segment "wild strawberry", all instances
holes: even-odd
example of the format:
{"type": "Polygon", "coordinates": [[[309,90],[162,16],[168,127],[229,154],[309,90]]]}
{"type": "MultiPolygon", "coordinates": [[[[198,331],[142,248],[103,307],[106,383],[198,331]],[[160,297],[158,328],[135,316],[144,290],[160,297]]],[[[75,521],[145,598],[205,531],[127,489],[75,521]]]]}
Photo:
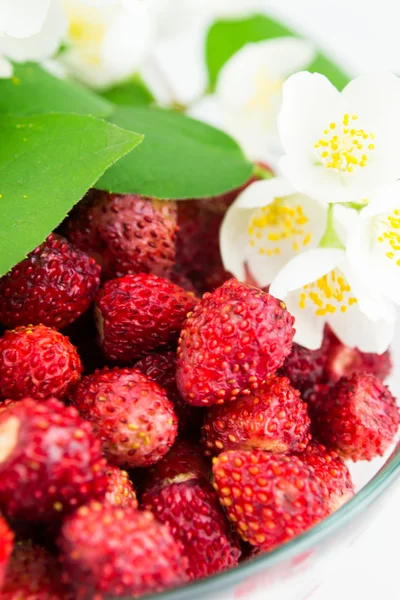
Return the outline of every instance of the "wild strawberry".
{"type": "Polygon", "coordinates": [[[315,433],[315,423],[317,422],[319,414],[323,410],[323,406],[330,391],[330,387],[328,384],[320,383],[321,384],[316,384],[304,392],[302,396],[307,405],[308,409],[308,413],[310,417],[311,421],[311,430],[313,436],[315,433]]]}
{"type": "Polygon", "coordinates": [[[60,399],[72,392],[81,376],[82,366],[79,356],[75,348],[64,335],[55,330],[42,325],[28,327],[19,327],[14,330],[6,331],[4,335],[0,340],[0,398],[19,399],[25,396],[31,396],[39,399],[54,396],[60,399]]]}
{"type": "Polygon", "coordinates": [[[166,202],[134,195],[119,195],[93,190],[72,212],[66,223],[66,236],[78,247],[92,256],[102,265],[104,278],[109,278],[142,272],[166,276],[170,273],[175,262],[177,222],[176,203],[171,201],[166,202]]]}
{"type": "Polygon", "coordinates": [[[370,374],[355,374],[348,378],[343,378],[332,388],[325,401],[319,406],[320,410],[315,426],[320,440],[330,448],[336,451],[345,459],[360,460],[370,460],[377,456],[382,456],[392,441],[397,431],[400,421],[400,414],[394,398],[386,386],[378,379],[370,374]]]}
{"type": "Polygon", "coordinates": [[[94,299],[100,285],[100,267],[94,260],[60,236],[52,234],[24,260],[18,264],[6,275],[0,279],[0,320],[6,327],[11,328],[21,325],[35,325],[42,324],[59,329],[68,325],[87,310],[94,299]]]}
{"type": "Polygon", "coordinates": [[[293,318],[288,312],[284,303],[261,291],[231,279],[211,294],[206,294],[187,319],[182,330],[178,348],[177,375],[178,389],[186,401],[196,406],[207,406],[235,400],[239,394],[248,394],[254,391],[283,364],[286,357],[290,352],[294,333],[293,318]]]}
{"type": "Polygon", "coordinates": [[[154,353],[144,358],[135,364],[135,368],[160,385],[167,393],[168,398],[173,402],[179,422],[179,430],[182,432],[190,430],[196,427],[200,427],[203,421],[204,412],[201,408],[193,407],[183,400],[177,388],[176,379],[176,353],[172,351],[162,353],[154,353]]]}
{"type": "Polygon", "coordinates": [[[186,316],[197,302],[194,296],[189,294],[168,280],[156,276],[141,273],[136,275],[129,275],[107,282],[99,292],[96,302],[96,310],[101,346],[107,358],[113,361],[121,363],[128,363],[160,347],[167,346],[176,341],[186,316]]]}
{"type": "Polygon", "coordinates": [[[230,520],[242,538],[263,551],[268,551],[302,533],[323,518],[326,513],[326,491],[315,478],[314,472],[295,456],[275,455],[260,451],[231,451],[220,454],[214,461],[213,471],[215,478],[215,488],[230,520]]]}
{"type": "Polygon", "coordinates": [[[1,600],[63,600],[72,599],[72,597],[67,589],[61,581],[61,570],[59,565],[57,559],[41,546],[34,545],[29,541],[17,542],[8,567],[4,584],[1,594],[1,600]]]}
{"type": "Polygon", "coordinates": [[[237,565],[240,552],[238,544],[232,537],[229,526],[219,505],[217,495],[203,473],[202,466],[190,446],[178,442],[175,453],[174,448],[153,468],[142,497],[142,503],[145,508],[152,511],[158,520],[169,525],[172,535],[182,543],[184,555],[188,558],[188,575],[190,579],[196,579],[211,575],[233,566],[237,565]]]}
{"type": "Polygon", "coordinates": [[[211,292],[231,278],[231,274],[224,270],[219,245],[219,232],[222,221],[227,210],[244,188],[256,179],[253,178],[241,188],[233,190],[219,196],[194,200],[182,201],[177,203],[179,229],[177,237],[177,245],[176,270],[191,280],[199,293],[211,292]]]}
{"type": "Polygon", "coordinates": [[[322,381],[323,377],[324,369],[328,356],[328,345],[326,337],[320,349],[312,351],[295,343],[293,344],[291,353],[286,359],[279,373],[282,376],[288,377],[293,387],[297,389],[302,393],[307,392],[307,390],[322,381]]]}
{"type": "Polygon", "coordinates": [[[105,498],[106,501],[115,506],[135,508],[136,510],[138,508],[138,504],[135,490],[130,480],[127,472],[115,466],[108,466],[106,472],[108,483],[105,498]]]}
{"type": "Polygon", "coordinates": [[[136,597],[141,595],[159,592],[186,582],[186,560],[182,555],[180,546],[173,538],[167,526],[158,523],[150,512],[145,511],[141,512],[130,508],[121,508],[97,502],[93,502],[81,508],[65,520],[59,542],[62,552],[62,560],[66,570],[65,579],[74,587],[76,600],[84,600],[94,597],[99,600],[110,597],[136,597]]]}
{"type": "Polygon", "coordinates": [[[307,446],[305,451],[297,454],[298,458],[304,463],[313,469],[320,482],[321,486],[325,485],[328,492],[328,512],[332,513],[354,496],[354,488],[349,470],[346,465],[336,452],[328,450],[321,444],[313,442],[307,446]]]}
{"type": "Polygon", "coordinates": [[[311,437],[309,433],[310,425],[310,420],[307,413],[307,405],[302,401],[299,391],[292,388],[287,378],[272,377],[248,395],[239,398],[236,402],[210,408],[208,412],[202,431],[202,440],[209,455],[229,450],[259,449],[279,453],[292,452],[302,450],[306,447],[311,437]]]}
{"type": "Polygon", "coordinates": [[[101,455],[100,443],[94,437],[91,425],[80,418],[75,408],[65,406],[53,397],[39,403],[29,397],[17,402],[8,402],[0,414],[0,436],[2,441],[0,456],[0,505],[9,518],[31,522],[57,522],[66,514],[90,499],[104,497],[107,485],[105,474],[106,464],[101,455]]]}
{"type": "Polygon", "coordinates": [[[201,446],[194,443],[190,443],[179,438],[174,445],[164,457],[164,458],[146,472],[146,478],[147,486],[153,488],[163,487],[173,482],[177,483],[183,480],[208,480],[208,477],[210,468],[203,454],[201,446]]]}
{"type": "Polygon", "coordinates": [[[391,352],[388,349],[384,354],[380,355],[372,353],[364,353],[356,348],[349,348],[340,342],[340,341],[330,329],[327,336],[328,342],[328,346],[327,359],[324,370],[325,381],[330,384],[334,384],[343,377],[349,377],[355,373],[369,373],[383,381],[390,375],[392,368],[391,352]]]}
{"type": "Polygon", "coordinates": [[[135,369],[106,368],[83,378],[76,390],[73,402],[83,417],[91,421],[96,435],[101,440],[103,451],[111,463],[121,466],[132,467],[142,467],[151,465],[160,460],[173,444],[177,434],[178,420],[175,414],[172,402],[169,401],[164,389],[135,369]]]}
{"type": "Polygon", "coordinates": [[[9,559],[13,549],[13,545],[14,535],[8,526],[7,522],[0,516],[0,589],[1,591],[9,559]]]}

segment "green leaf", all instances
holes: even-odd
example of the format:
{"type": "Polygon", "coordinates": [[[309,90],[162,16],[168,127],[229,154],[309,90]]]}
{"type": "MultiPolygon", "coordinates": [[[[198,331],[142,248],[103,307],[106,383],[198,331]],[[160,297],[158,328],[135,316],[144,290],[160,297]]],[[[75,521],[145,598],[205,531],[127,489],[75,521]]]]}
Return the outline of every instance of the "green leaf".
{"type": "Polygon", "coordinates": [[[252,174],[252,165],[246,161],[238,145],[226,134],[205,124],[180,114],[155,108],[133,107],[119,107],[111,118],[112,122],[127,129],[138,130],[144,133],[145,141],[136,152],[125,157],[105,173],[96,186],[112,192],[123,193],[135,193],[165,199],[177,199],[207,197],[221,194],[242,185],[252,174]]]}
{"type": "Polygon", "coordinates": [[[117,105],[149,105],[153,103],[155,99],[151,92],[142,79],[137,76],[134,78],[101,92],[102,97],[117,105]]]}
{"type": "Polygon", "coordinates": [[[89,114],[93,116],[102,117],[110,115],[113,111],[113,105],[109,102],[82,86],[74,82],[60,79],[52,75],[33,62],[14,65],[14,76],[10,79],[0,79],[0,113],[8,113],[20,115],[39,114],[54,112],[63,113],[89,114]]]}
{"type": "MultiPolygon", "coordinates": [[[[279,37],[290,36],[300,37],[297,33],[271,18],[264,15],[256,15],[242,20],[221,20],[212,25],[208,32],[206,42],[206,61],[208,70],[210,92],[215,89],[220,70],[229,59],[246,44],[252,42],[258,42],[279,37]]],[[[308,68],[309,72],[316,72],[326,75],[337,88],[341,90],[350,80],[347,74],[320,51],[315,60],[308,68]]]]}
{"type": "Polygon", "coordinates": [[[0,274],[4,274],[30,251],[42,242],[45,238],[63,219],[72,207],[97,180],[107,168],[141,142],[143,136],[119,128],[104,121],[88,116],[54,114],[29,117],[17,117],[0,114],[0,134],[2,141],[0,148],[0,274]]]}

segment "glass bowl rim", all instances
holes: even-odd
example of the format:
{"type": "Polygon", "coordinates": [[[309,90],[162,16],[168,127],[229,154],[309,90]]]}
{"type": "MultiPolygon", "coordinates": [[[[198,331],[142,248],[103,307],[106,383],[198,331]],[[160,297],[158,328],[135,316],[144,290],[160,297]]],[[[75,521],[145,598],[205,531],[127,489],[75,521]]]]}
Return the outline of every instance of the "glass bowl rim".
{"type": "Polygon", "coordinates": [[[400,441],[384,465],[366,485],[349,501],[333,514],[303,534],[269,552],[244,562],[237,567],[166,592],[145,596],[142,600],[190,600],[194,598],[204,598],[208,594],[212,594],[219,591],[223,588],[231,587],[243,581],[243,579],[283,562],[311,549],[315,545],[328,538],[334,533],[341,529],[365,508],[371,504],[400,477],[400,441]]]}

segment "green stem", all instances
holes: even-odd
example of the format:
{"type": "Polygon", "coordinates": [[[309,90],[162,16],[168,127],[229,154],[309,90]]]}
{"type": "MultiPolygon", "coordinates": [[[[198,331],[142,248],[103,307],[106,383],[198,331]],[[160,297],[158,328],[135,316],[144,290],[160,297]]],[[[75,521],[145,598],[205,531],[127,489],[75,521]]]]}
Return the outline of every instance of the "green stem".
{"type": "Polygon", "coordinates": [[[260,179],[264,180],[273,178],[274,176],[269,169],[266,168],[259,164],[255,163],[253,167],[253,176],[259,179],[260,179]]]}
{"type": "Polygon", "coordinates": [[[334,206],[333,204],[329,204],[327,218],[327,224],[325,232],[319,244],[319,248],[332,248],[344,250],[345,248],[337,233],[335,229],[333,216],[334,206]]]}

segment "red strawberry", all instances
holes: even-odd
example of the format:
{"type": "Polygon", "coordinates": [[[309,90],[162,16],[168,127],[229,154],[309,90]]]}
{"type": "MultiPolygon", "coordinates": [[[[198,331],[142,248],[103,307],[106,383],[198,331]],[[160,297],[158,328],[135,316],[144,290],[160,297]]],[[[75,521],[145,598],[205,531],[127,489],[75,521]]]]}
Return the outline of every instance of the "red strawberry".
{"type": "Polygon", "coordinates": [[[188,575],[192,580],[211,575],[233,566],[237,565],[240,552],[238,544],[233,540],[229,526],[219,505],[217,496],[211,485],[204,475],[203,465],[195,450],[186,443],[179,443],[152,470],[142,498],[142,503],[145,508],[152,511],[160,522],[168,524],[173,535],[183,546],[183,551],[188,560],[188,575]]]}
{"type": "Polygon", "coordinates": [[[303,393],[303,399],[306,403],[308,408],[308,413],[310,417],[311,421],[311,431],[314,436],[315,430],[315,426],[314,426],[318,419],[318,417],[326,401],[326,399],[330,391],[330,385],[321,383],[320,384],[316,384],[303,393]]]}
{"type": "Polygon", "coordinates": [[[281,453],[303,450],[311,438],[309,433],[310,425],[310,420],[307,413],[307,407],[300,397],[300,392],[291,387],[288,378],[273,377],[248,395],[239,398],[236,402],[210,408],[207,415],[202,431],[202,440],[205,445],[208,454],[217,454],[222,451],[233,450],[257,449],[281,453]]]}
{"type": "Polygon", "coordinates": [[[378,379],[370,374],[355,374],[348,378],[342,378],[331,390],[324,402],[320,404],[318,418],[315,425],[318,433],[318,437],[324,444],[336,451],[345,459],[360,460],[370,460],[377,456],[382,456],[393,440],[400,422],[400,414],[394,398],[386,386],[378,379]]]}
{"type": "Polygon", "coordinates": [[[106,501],[115,506],[134,508],[138,509],[138,504],[135,490],[130,480],[127,472],[117,467],[109,466],[107,468],[106,474],[108,481],[107,489],[105,497],[106,501]]]}
{"type": "Polygon", "coordinates": [[[170,451],[165,456],[162,460],[148,470],[146,479],[148,488],[163,487],[171,483],[178,483],[183,480],[186,481],[192,479],[198,480],[207,479],[210,469],[200,446],[181,439],[178,439],[170,451]]]}
{"type": "Polygon", "coordinates": [[[311,442],[304,452],[297,454],[298,458],[304,463],[313,469],[321,485],[325,485],[328,491],[328,505],[329,513],[333,512],[354,496],[354,488],[349,470],[343,461],[336,452],[328,450],[321,444],[311,442]]]}
{"type": "Polygon", "coordinates": [[[137,597],[144,594],[156,593],[186,582],[186,559],[182,556],[180,546],[173,538],[167,526],[158,523],[150,512],[142,512],[129,508],[119,508],[106,504],[94,502],[81,508],[64,522],[59,543],[63,553],[63,561],[66,571],[65,579],[75,588],[75,599],[82,600],[93,598],[100,600],[110,597],[137,597]]]}
{"type": "Polygon", "coordinates": [[[241,191],[256,179],[252,179],[239,189],[235,189],[219,196],[195,200],[182,201],[178,202],[178,226],[176,268],[179,273],[189,278],[200,293],[213,291],[227,280],[231,278],[231,274],[225,271],[222,262],[219,245],[219,230],[225,214],[230,205],[234,202],[241,191]]]}
{"type": "Polygon", "coordinates": [[[295,343],[293,344],[291,353],[286,359],[279,373],[282,376],[288,377],[292,386],[304,393],[316,384],[320,383],[323,377],[324,369],[328,356],[328,344],[325,337],[322,347],[314,351],[308,349],[295,343]]]}
{"type": "Polygon", "coordinates": [[[39,403],[29,397],[17,402],[8,402],[0,414],[0,436],[2,441],[0,459],[0,504],[6,514],[12,519],[34,522],[58,522],[66,514],[90,499],[104,497],[107,485],[105,474],[106,464],[101,455],[100,444],[94,437],[90,424],[82,420],[74,408],[65,406],[54,397],[39,403]]]}
{"type": "Polygon", "coordinates": [[[60,236],[52,234],[24,260],[18,264],[6,275],[0,279],[0,320],[6,327],[11,328],[21,325],[35,325],[42,324],[59,329],[68,325],[88,309],[94,298],[100,285],[100,267],[94,260],[60,236]]]}
{"type": "Polygon", "coordinates": [[[173,444],[177,433],[178,421],[172,404],[168,399],[164,390],[153,381],[136,370],[115,368],[111,370],[106,368],[83,378],[76,390],[73,402],[84,418],[92,422],[95,433],[101,441],[103,450],[110,462],[122,466],[130,467],[149,466],[160,460],[173,444]]]}
{"type": "Polygon", "coordinates": [[[215,457],[213,471],[216,483],[215,487],[229,518],[243,539],[264,551],[268,551],[302,533],[323,518],[326,513],[326,489],[320,485],[311,469],[294,456],[274,455],[260,451],[230,451],[215,457]]]}
{"type": "MultiPolygon", "coordinates": [[[[13,544],[14,536],[12,532],[9,528],[7,523],[0,515],[0,589],[1,591],[9,559],[13,549],[13,544]]],[[[0,457],[2,450],[2,443],[0,446],[0,457]]]]}
{"type": "Polygon", "coordinates": [[[103,266],[103,277],[109,278],[142,272],[166,276],[170,273],[175,262],[177,222],[176,203],[156,200],[135,195],[119,195],[93,190],[72,212],[66,223],[66,235],[77,247],[93,256],[103,266]]]}
{"type": "Polygon", "coordinates": [[[167,393],[169,399],[173,402],[179,422],[179,430],[182,432],[201,426],[203,419],[203,410],[199,408],[189,405],[181,396],[177,388],[176,379],[176,354],[172,351],[162,353],[154,353],[144,358],[135,364],[135,368],[159,384],[167,393]]]}
{"type": "Polygon", "coordinates": [[[239,394],[254,391],[283,364],[286,357],[290,352],[294,333],[293,318],[288,312],[284,303],[261,291],[231,279],[211,294],[206,294],[186,321],[179,340],[177,370],[178,389],[186,401],[193,405],[204,406],[219,404],[236,399],[239,394]]]}
{"type": "Polygon", "coordinates": [[[156,276],[141,273],[136,275],[130,275],[109,281],[99,292],[96,303],[96,310],[101,346],[107,358],[120,363],[128,363],[160,347],[167,346],[177,340],[181,328],[188,312],[192,310],[197,301],[193,295],[189,294],[168,280],[156,276]]]}
{"type": "Polygon", "coordinates": [[[11,331],[6,331],[4,335],[0,340],[0,397],[4,398],[19,399],[25,396],[31,396],[38,399],[55,396],[61,399],[73,390],[81,376],[82,366],[79,356],[75,348],[64,335],[55,330],[42,325],[28,327],[20,327],[11,331]]]}
{"type": "Polygon", "coordinates": [[[73,599],[64,585],[61,581],[61,570],[56,558],[43,548],[28,541],[16,543],[14,551],[7,570],[5,582],[1,594],[1,600],[62,600],[73,599]]]}
{"type": "Polygon", "coordinates": [[[334,384],[343,377],[349,377],[355,373],[369,373],[384,381],[390,375],[392,368],[391,354],[389,350],[381,355],[370,353],[364,353],[356,348],[349,348],[340,342],[333,332],[330,330],[327,337],[328,341],[328,347],[327,360],[325,366],[325,380],[330,384],[334,384]]]}

